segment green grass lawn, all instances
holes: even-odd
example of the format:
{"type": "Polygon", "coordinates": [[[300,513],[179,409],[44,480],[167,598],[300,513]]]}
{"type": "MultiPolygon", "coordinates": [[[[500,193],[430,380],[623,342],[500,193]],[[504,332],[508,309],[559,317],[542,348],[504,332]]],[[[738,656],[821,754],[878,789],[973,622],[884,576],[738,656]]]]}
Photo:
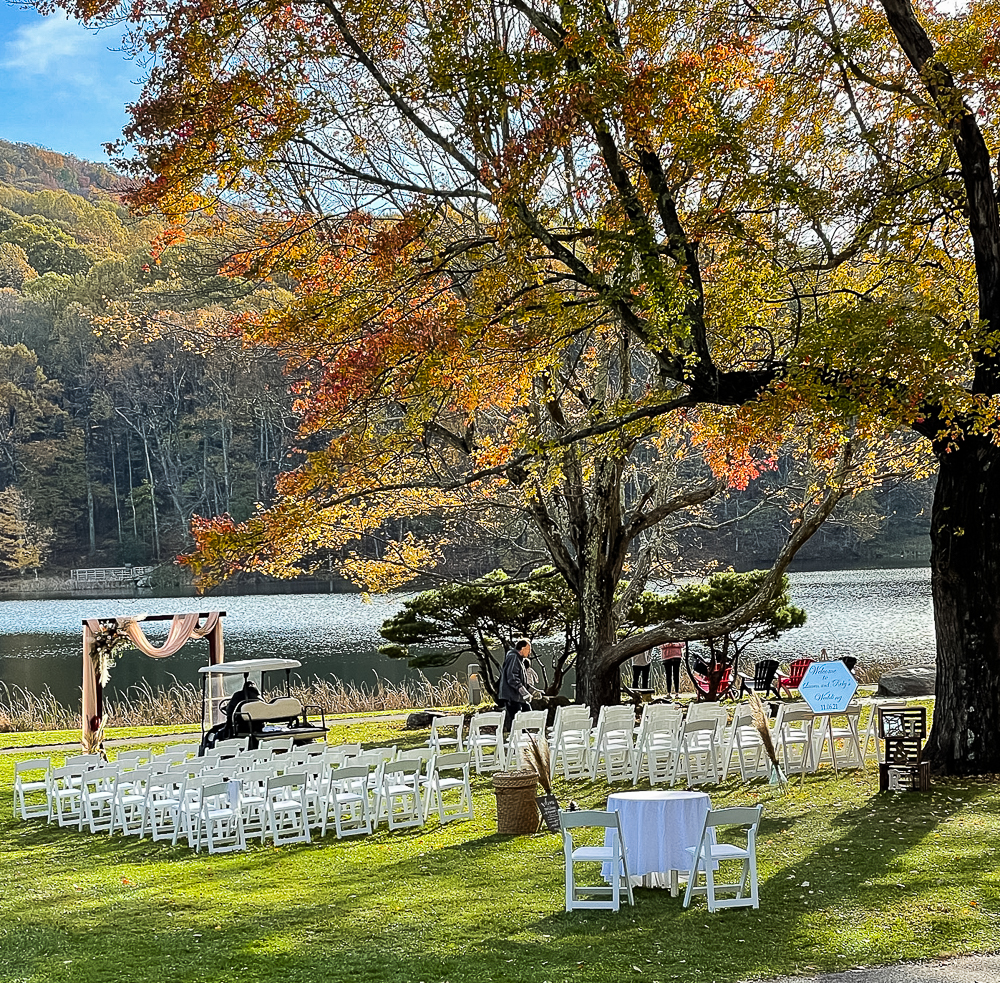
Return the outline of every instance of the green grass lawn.
{"type": "MultiPolygon", "coordinates": [[[[758,850],[761,907],[709,914],[703,897],[686,910],[667,891],[638,889],[634,910],[564,913],[562,851],[558,835],[498,836],[489,780],[475,779],[476,820],[389,834],[384,827],[372,837],[277,849],[254,843],[245,854],[213,857],[132,838],[97,836],[12,819],[10,791],[15,754],[0,757],[0,979],[36,983],[124,981],[395,981],[417,983],[502,981],[737,980],[1000,948],[1000,882],[995,855],[1000,839],[1000,786],[994,781],[937,781],[929,794],[878,794],[876,773],[818,774],[780,795],[767,785],[730,782],[710,790],[714,805],[765,803],[758,850]]],[[[330,739],[413,745],[426,741],[426,732],[406,733],[390,723],[346,724],[330,739]]],[[[555,787],[561,800],[602,807],[609,788],[602,781],[555,787]]]]}

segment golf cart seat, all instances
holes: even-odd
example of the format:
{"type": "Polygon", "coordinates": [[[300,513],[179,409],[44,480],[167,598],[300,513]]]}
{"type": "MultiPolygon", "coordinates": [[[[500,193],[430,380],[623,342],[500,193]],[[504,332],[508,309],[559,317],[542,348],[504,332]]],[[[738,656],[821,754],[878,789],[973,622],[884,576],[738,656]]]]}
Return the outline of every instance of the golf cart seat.
{"type": "Polygon", "coordinates": [[[245,700],[233,712],[233,737],[251,737],[250,746],[255,748],[262,742],[292,737],[296,744],[325,739],[327,731],[321,710],[321,724],[310,722],[302,703],[295,697],[287,696],[269,700],[245,700]]]}

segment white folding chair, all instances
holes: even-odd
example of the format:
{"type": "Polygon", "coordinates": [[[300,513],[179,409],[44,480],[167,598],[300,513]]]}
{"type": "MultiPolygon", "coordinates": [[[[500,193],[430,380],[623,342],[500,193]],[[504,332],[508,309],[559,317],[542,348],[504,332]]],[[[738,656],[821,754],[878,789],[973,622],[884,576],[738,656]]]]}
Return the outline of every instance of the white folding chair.
{"type": "Polygon", "coordinates": [[[634,707],[629,706],[606,706],[602,707],[597,726],[590,764],[590,778],[595,779],[603,761],[605,775],[608,782],[631,780],[634,748],[634,734],[635,722],[634,707]]]}
{"type": "Polygon", "coordinates": [[[139,834],[140,838],[145,836],[147,826],[154,842],[169,839],[175,843],[180,821],[180,809],[189,775],[189,768],[186,762],[177,762],[169,765],[147,783],[145,800],[139,834]]]}
{"type": "Polygon", "coordinates": [[[265,793],[265,806],[267,817],[266,835],[270,836],[275,846],[301,842],[311,843],[309,824],[309,796],[305,772],[285,773],[268,778],[265,793]]]}
{"type": "Polygon", "coordinates": [[[478,774],[504,770],[505,765],[504,747],[502,732],[504,716],[503,712],[478,712],[471,718],[467,747],[472,752],[476,770],[478,774]]]}
{"type": "Polygon", "coordinates": [[[421,786],[422,762],[413,759],[383,762],[379,784],[376,790],[374,826],[378,826],[382,818],[386,819],[389,830],[419,826],[424,823],[424,811],[421,786]]]}
{"type": "Polygon", "coordinates": [[[534,736],[537,741],[544,740],[547,715],[547,711],[543,710],[537,711],[517,711],[513,720],[505,754],[508,768],[523,766],[523,761],[518,766],[519,757],[530,744],[529,735],[534,736]]]}
{"type": "Polygon", "coordinates": [[[814,716],[812,711],[807,709],[790,709],[785,705],[780,705],[774,729],[775,749],[785,775],[800,774],[800,781],[804,779],[804,773],[816,771],[813,736],[814,716]]]}
{"type": "Polygon", "coordinates": [[[155,775],[160,775],[160,770],[154,765],[146,764],[119,775],[119,779],[116,784],[113,805],[113,814],[109,833],[113,834],[118,829],[125,835],[140,835],[143,828],[144,813],[149,786],[155,775]]]}
{"type": "Polygon", "coordinates": [[[687,722],[691,723],[709,720],[714,720],[717,724],[715,740],[715,749],[717,760],[717,767],[721,774],[723,763],[724,746],[728,737],[729,714],[725,706],[717,702],[703,702],[693,704],[689,707],[685,718],[687,722]]]}
{"type": "Polygon", "coordinates": [[[263,843],[267,834],[267,825],[266,792],[268,780],[275,776],[267,766],[255,769],[251,768],[240,771],[233,780],[239,783],[239,803],[244,839],[248,840],[256,836],[263,843]]]}
{"type": "Polygon", "coordinates": [[[618,813],[613,811],[579,810],[575,811],[560,811],[559,818],[565,858],[565,911],[580,909],[603,909],[619,911],[623,892],[629,904],[634,904],[631,882],[628,871],[625,847],[618,813]],[[608,884],[603,886],[579,886],[576,881],[575,866],[579,863],[600,863],[605,866],[604,870],[608,884]],[[600,845],[586,845],[574,846],[572,830],[598,827],[604,831],[604,842],[600,845]],[[586,900],[589,898],[602,898],[607,900],[586,900]]]}
{"type": "Polygon", "coordinates": [[[644,776],[648,776],[651,786],[668,780],[673,769],[679,742],[679,732],[683,722],[683,711],[677,706],[665,704],[645,704],[633,754],[633,785],[644,776]]]}
{"type": "Polygon", "coordinates": [[[325,836],[332,815],[337,838],[372,833],[372,818],[369,804],[368,789],[369,768],[365,766],[348,765],[340,768],[330,768],[327,774],[328,784],[322,807],[321,835],[325,836]]]}
{"type": "Polygon", "coordinates": [[[232,780],[217,782],[206,782],[201,786],[197,811],[195,815],[196,826],[194,836],[196,852],[200,852],[203,839],[210,854],[241,851],[245,849],[245,840],[240,799],[241,793],[239,782],[232,780]]]}
{"type": "Polygon", "coordinates": [[[439,820],[441,824],[456,820],[473,818],[473,805],[470,775],[471,755],[469,751],[437,755],[431,759],[427,771],[427,791],[425,813],[425,819],[433,807],[437,809],[439,820]]]}
{"type": "Polygon", "coordinates": [[[568,781],[588,777],[589,770],[593,724],[589,707],[573,705],[558,707],[556,711],[551,739],[552,767],[553,773],[561,772],[568,781]]]}
{"type": "Polygon", "coordinates": [[[703,719],[693,721],[685,720],[682,726],[669,784],[674,784],[682,774],[688,787],[709,782],[718,783],[719,773],[717,764],[718,724],[717,719],[703,719]]]}
{"type": "Polygon", "coordinates": [[[763,739],[753,721],[753,709],[748,705],[743,705],[736,708],[727,737],[724,742],[721,780],[725,781],[733,765],[734,756],[743,781],[769,773],[770,762],[767,756],[763,739]]]}
{"type": "Polygon", "coordinates": [[[82,802],[81,787],[83,776],[88,769],[82,765],[72,763],[50,769],[48,780],[48,822],[55,820],[60,827],[72,826],[80,828],[82,802]]]}
{"type": "Polygon", "coordinates": [[[698,845],[686,848],[692,857],[683,906],[688,908],[693,894],[706,894],[710,913],[720,908],[753,906],[759,908],[756,856],[756,835],[762,812],[762,806],[753,807],[738,807],[710,810],[707,815],[698,845]],[[728,861],[742,861],[742,869],[739,882],[716,884],[716,865],[728,861]],[[746,846],[742,847],[724,842],[717,842],[718,827],[742,827],[746,834],[746,846]],[[735,893],[735,898],[718,899],[718,892],[735,893]],[[697,886],[699,872],[705,875],[706,886],[697,886]]]}
{"type": "Polygon", "coordinates": [[[116,789],[120,774],[117,768],[113,766],[89,769],[83,773],[80,786],[81,808],[78,828],[82,830],[86,824],[91,833],[110,832],[113,823],[116,789]]]}
{"type": "Polygon", "coordinates": [[[20,814],[22,820],[41,817],[48,817],[50,811],[48,793],[50,782],[51,758],[45,757],[16,762],[14,772],[13,803],[14,815],[20,814]]]}
{"type": "Polygon", "coordinates": [[[464,738],[464,716],[460,714],[444,716],[437,716],[432,719],[431,730],[428,745],[437,755],[454,751],[460,752],[465,750],[464,738]]]}

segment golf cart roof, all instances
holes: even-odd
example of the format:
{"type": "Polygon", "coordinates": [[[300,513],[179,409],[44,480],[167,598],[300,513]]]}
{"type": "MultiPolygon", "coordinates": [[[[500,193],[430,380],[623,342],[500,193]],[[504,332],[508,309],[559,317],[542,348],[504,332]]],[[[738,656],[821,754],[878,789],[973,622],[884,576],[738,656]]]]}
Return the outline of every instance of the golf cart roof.
{"type": "Polygon", "coordinates": [[[262,672],[300,668],[301,662],[295,659],[269,658],[267,659],[256,659],[240,660],[199,667],[199,673],[205,675],[234,675],[255,672],[262,672]]]}

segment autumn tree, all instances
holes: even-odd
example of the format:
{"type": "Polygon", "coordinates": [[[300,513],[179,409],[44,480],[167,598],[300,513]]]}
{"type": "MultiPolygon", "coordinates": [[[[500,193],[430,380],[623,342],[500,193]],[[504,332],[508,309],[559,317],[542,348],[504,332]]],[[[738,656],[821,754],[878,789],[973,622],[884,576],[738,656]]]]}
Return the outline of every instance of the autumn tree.
{"type": "Polygon", "coordinates": [[[17,486],[9,485],[0,492],[0,564],[5,568],[22,574],[28,569],[34,570],[36,575],[39,567],[45,563],[51,541],[53,531],[36,523],[32,517],[33,508],[31,500],[17,486]]]}
{"type": "MultiPolygon", "coordinates": [[[[489,322],[534,359],[533,375],[544,377],[544,350],[565,352],[567,309],[578,331],[590,318],[650,353],[658,384],[584,422],[575,419],[567,434],[620,431],[688,407],[713,408],[738,455],[748,450],[739,433],[797,413],[835,449],[847,424],[868,435],[882,428],[910,428],[926,441],[940,468],[932,527],[941,688],[929,752],[944,770],[995,770],[1000,764],[1000,665],[996,501],[996,366],[997,216],[991,157],[996,143],[995,56],[989,2],[950,17],[927,8],[924,27],[906,2],[742,5],[492,3],[488,0],[434,7],[325,0],[319,4],[130,5],[127,12],[157,59],[126,132],[140,184],[131,201],[210,228],[240,195],[268,215],[239,258],[241,270],[293,278],[313,302],[298,324],[316,325],[324,296],[342,298],[350,261],[363,254],[394,276],[396,328],[429,339],[439,319],[419,316],[476,277],[490,279],[489,322]],[[361,209],[377,217],[369,237],[348,242],[337,226],[358,227],[361,209]]],[[[299,364],[312,366],[326,391],[361,374],[378,380],[394,350],[372,318],[354,317],[350,361],[305,346],[299,364]]],[[[399,411],[445,427],[444,444],[470,441],[468,409],[427,388],[417,372],[408,391],[394,390],[399,411]],[[427,405],[446,406],[451,427],[428,414],[427,405]]],[[[64,8],[91,21],[118,14],[118,4],[65,1],[64,8]]],[[[451,332],[474,346],[482,336],[451,332]]]]}

